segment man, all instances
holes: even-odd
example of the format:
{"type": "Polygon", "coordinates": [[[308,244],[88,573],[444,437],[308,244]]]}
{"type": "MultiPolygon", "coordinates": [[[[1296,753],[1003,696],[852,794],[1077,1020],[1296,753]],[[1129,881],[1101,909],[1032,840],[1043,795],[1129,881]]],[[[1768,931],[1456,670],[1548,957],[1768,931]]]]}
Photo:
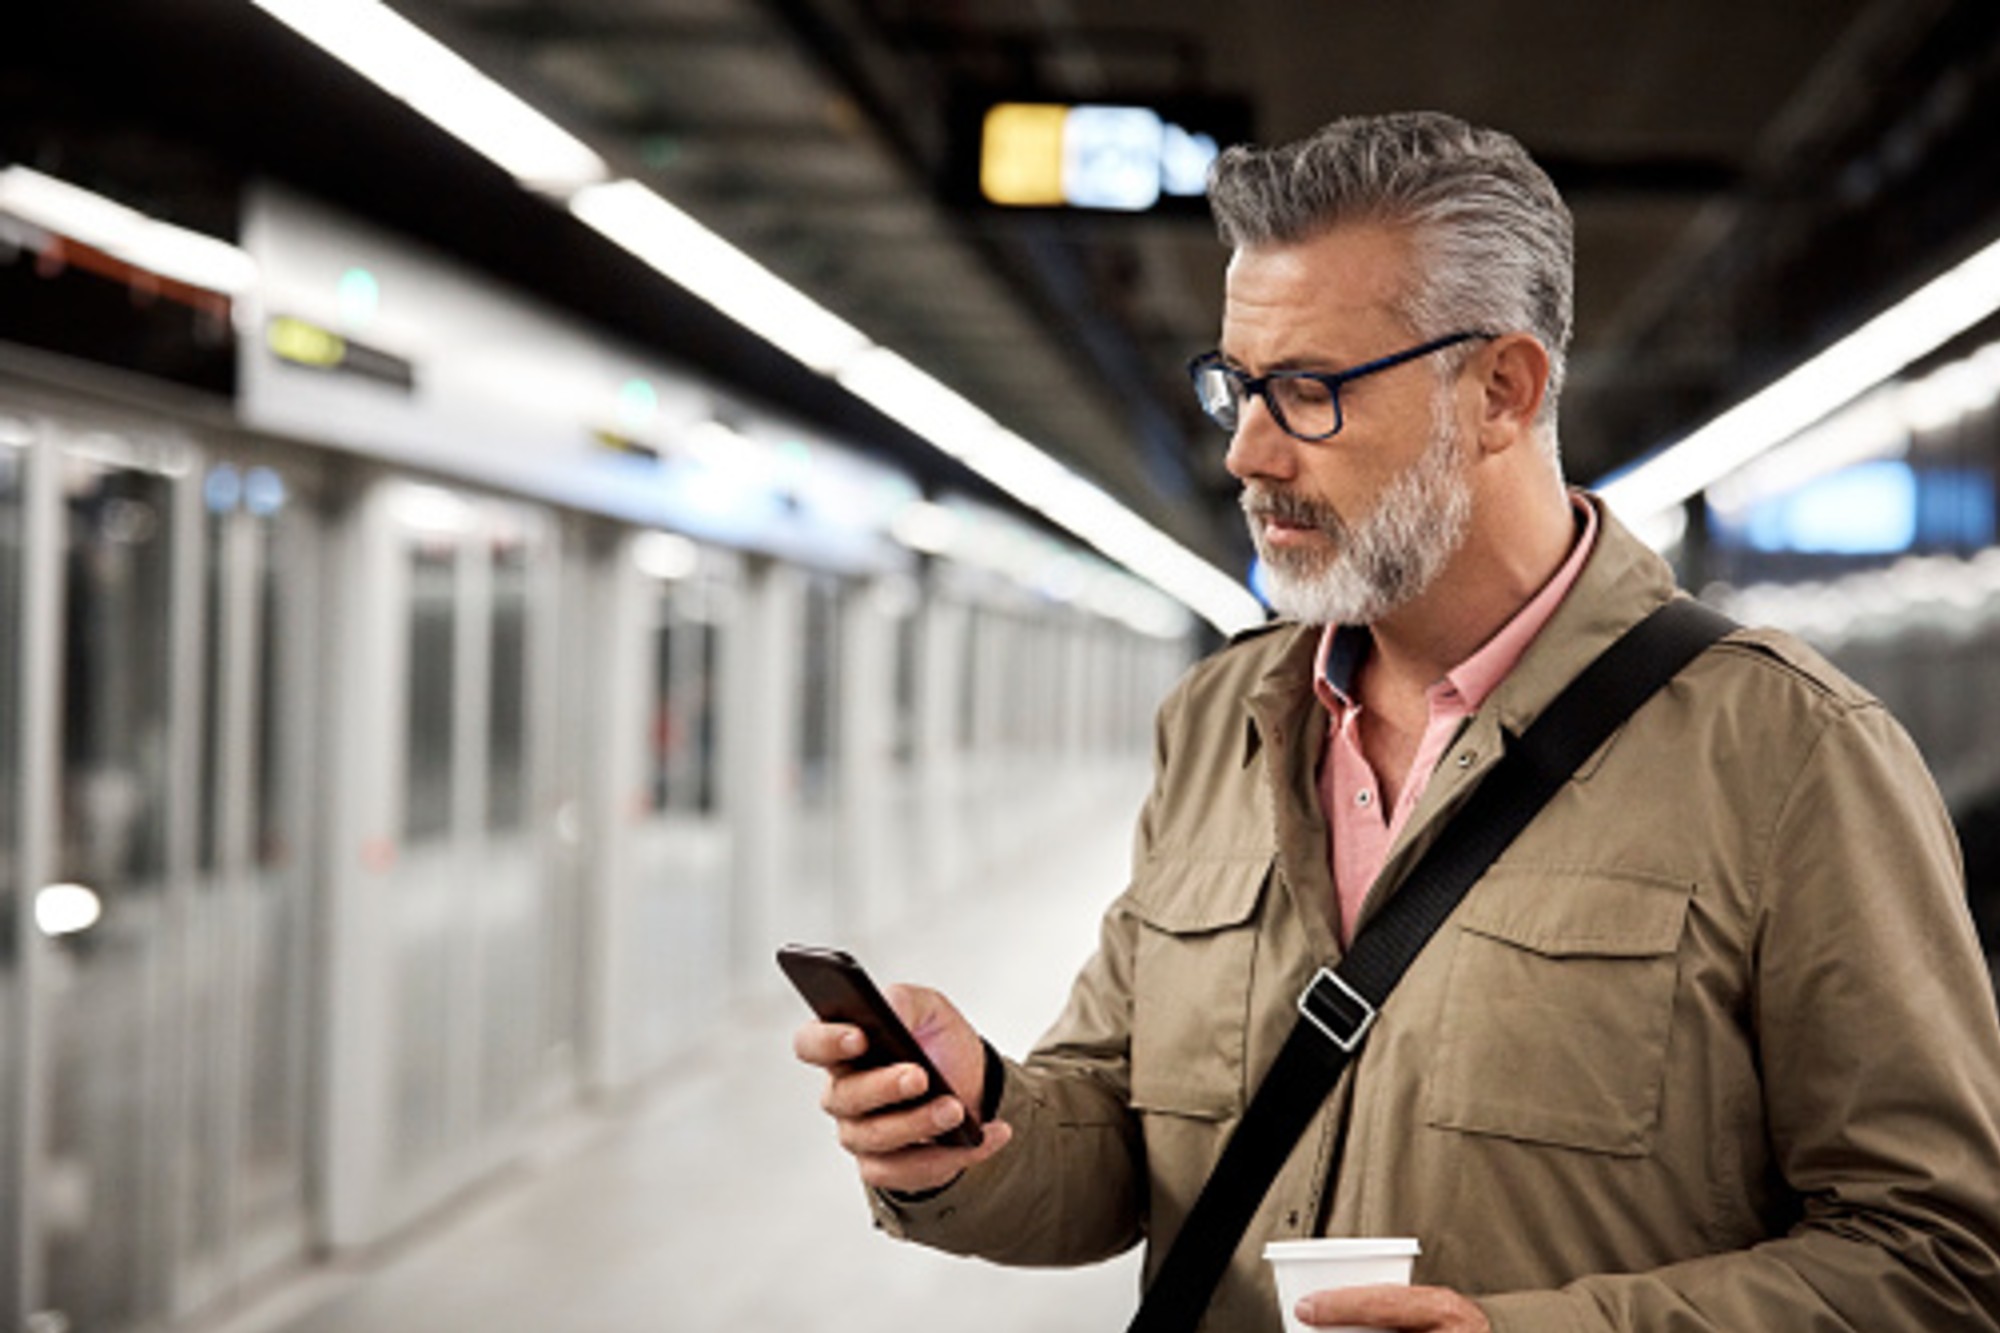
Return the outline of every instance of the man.
{"type": "MultiPolygon", "coordinates": [[[[955,1090],[996,1117],[976,1151],[927,1144],[968,1112],[952,1098],[887,1110],[922,1089],[910,1068],[853,1072],[858,1036],[834,1025],[801,1028],[797,1053],[831,1071],[825,1103],[892,1233],[1010,1263],[1081,1263],[1148,1241],[1148,1282],[1293,1020],[1293,998],[1369,919],[1525,725],[1603,648],[1675,592],[1668,569],[1559,472],[1556,409],[1571,313],[1570,218],[1546,177],[1510,138],[1433,114],[1337,122],[1299,145],[1225,155],[1210,192],[1231,259],[1220,352],[1194,367],[1202,402],[1232,432],[1228,456],[1284,624],[1248,635],[1196,667],[1161,708],[1156,783],[1141,817],[1132,878],[1056,1026],[1024,1063],[1000,1060],[940,994],[906,987],[895,999],[955,1090]]],[[[1414,1287],[1318,1293],[1299,1309],[1306,1324],[1470,1332],[2000,1329],[2000,1024],[1967,913],[1954,833],[1912,747],[1878,704],[1795,640],[1743,630],[1698,658],[1593,755],[1474,887],[1394,990],[1354,1061],[1272,1185],[1209,1308],[1206,1330],[1276,1330],[1280,1317],[1260,1250],[1269,1239],[1318,1235],[1415,1236],[1423,1243],[1414,1287]]]]}

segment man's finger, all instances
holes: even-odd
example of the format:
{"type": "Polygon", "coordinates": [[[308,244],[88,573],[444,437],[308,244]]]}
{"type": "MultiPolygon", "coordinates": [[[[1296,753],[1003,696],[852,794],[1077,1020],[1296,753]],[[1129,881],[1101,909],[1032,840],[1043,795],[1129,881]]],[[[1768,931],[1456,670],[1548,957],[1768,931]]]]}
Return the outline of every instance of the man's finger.
{"type": "Polygon", "coordinates": [[[1313,1327],[1360,1325],[1419,1333],[1491,1333],[1489,1324],[1477,1306],[1455,1291],[1442,1287],[1378,1285],[1319,1291],[1300,1299],[1294,1312],[1301,1322],[1313,1327]]]}
{"type": "Polygon", "coordinates": [[[824,1068],[831,1068],[855,1059],[866,1051],[866,1041],[859,1028],[849,1025],[808,1021],[796,1030],[793,1039],[794,1053],[802,1062],[824,1068]]]}
{"type": "Polygon", "coordinates": [[[823,1109],[838,1120],[871,1115],[886,1108],[923,1097],[929,1090],[927,1077],[920,1067],[908,1063],[872,1070],[832,1073],[822,1100],[823,1109]]]}
{"type": "Polygon", "coordinates": [[[846,1150],[857,1157],[888,1154],[927,1145],[939,1135],[961,1124],[966,1119],[964,1107],[955,1098],[939,1097],[907,1110],[882,1112],[859,1118],[841,1118],[836,1120],[839,1141],[846,1150]]]}
{"type": "Polygon", "coordinates": [[[932,1189],[950,1182],[966,1170],[987,1160],[1003,1149],[1011,1141],[1012,1131],[1010,1124],[996,1120],[985,1124],[983,1141],[978,1148],[966,1149],[927,1144],[884,1155],[858,1157],[861,1176],[865,1184],[875,1188],[911,1193],[932,1189]]]}

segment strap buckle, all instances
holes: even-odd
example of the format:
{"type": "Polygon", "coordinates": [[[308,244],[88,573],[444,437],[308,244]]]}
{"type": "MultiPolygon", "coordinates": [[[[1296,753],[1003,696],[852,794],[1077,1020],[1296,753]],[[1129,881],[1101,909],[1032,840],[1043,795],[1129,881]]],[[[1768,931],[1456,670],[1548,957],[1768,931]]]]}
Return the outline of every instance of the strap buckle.
{"type": "Polygon", "coordinates": [[[1377,1008],[1330,968],[1322,967],[1296,1001],[1299,1012],[1336,1046],[1351,1055],[1356,1049],[1377,1017],[1377,1008]]]}

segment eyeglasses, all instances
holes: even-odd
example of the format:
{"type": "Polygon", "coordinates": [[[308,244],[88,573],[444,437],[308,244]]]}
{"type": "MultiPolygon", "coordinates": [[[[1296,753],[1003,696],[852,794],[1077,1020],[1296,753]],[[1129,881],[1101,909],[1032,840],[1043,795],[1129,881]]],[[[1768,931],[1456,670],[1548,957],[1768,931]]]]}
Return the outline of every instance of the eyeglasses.
{"type": "Polygon", "coordinates": [[[1469,340],[1493,338],[1496,334],[1464,330],[1334,373],[1281,369],[1253,377],[1227,364],[1218,350],[1191,360],[1188,369],[1201,410],[1226,431],[1236,432],[1247,400],[1254,395],[1262,396],[1276,423],[1294,438],[1309,442],[1327,439],[1341,431],[1343,420],[1339,389],[1346,383],[1394,367],[1469,340]]]}

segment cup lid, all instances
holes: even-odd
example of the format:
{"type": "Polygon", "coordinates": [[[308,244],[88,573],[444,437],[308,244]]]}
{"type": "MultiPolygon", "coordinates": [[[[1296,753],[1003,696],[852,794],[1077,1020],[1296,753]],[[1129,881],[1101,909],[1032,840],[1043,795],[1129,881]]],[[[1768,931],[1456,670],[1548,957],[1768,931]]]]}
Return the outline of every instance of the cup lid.
{"type": "Polygon", "coordinates": [[[1340,1237],[1271,1241],[1263,1248],[1266,1260],[1329,1259],[1351,1259],[1418,1256],[1421,1252],[1419,1241],[1415,1238],[1364,1238],[1340,1237]]]}

